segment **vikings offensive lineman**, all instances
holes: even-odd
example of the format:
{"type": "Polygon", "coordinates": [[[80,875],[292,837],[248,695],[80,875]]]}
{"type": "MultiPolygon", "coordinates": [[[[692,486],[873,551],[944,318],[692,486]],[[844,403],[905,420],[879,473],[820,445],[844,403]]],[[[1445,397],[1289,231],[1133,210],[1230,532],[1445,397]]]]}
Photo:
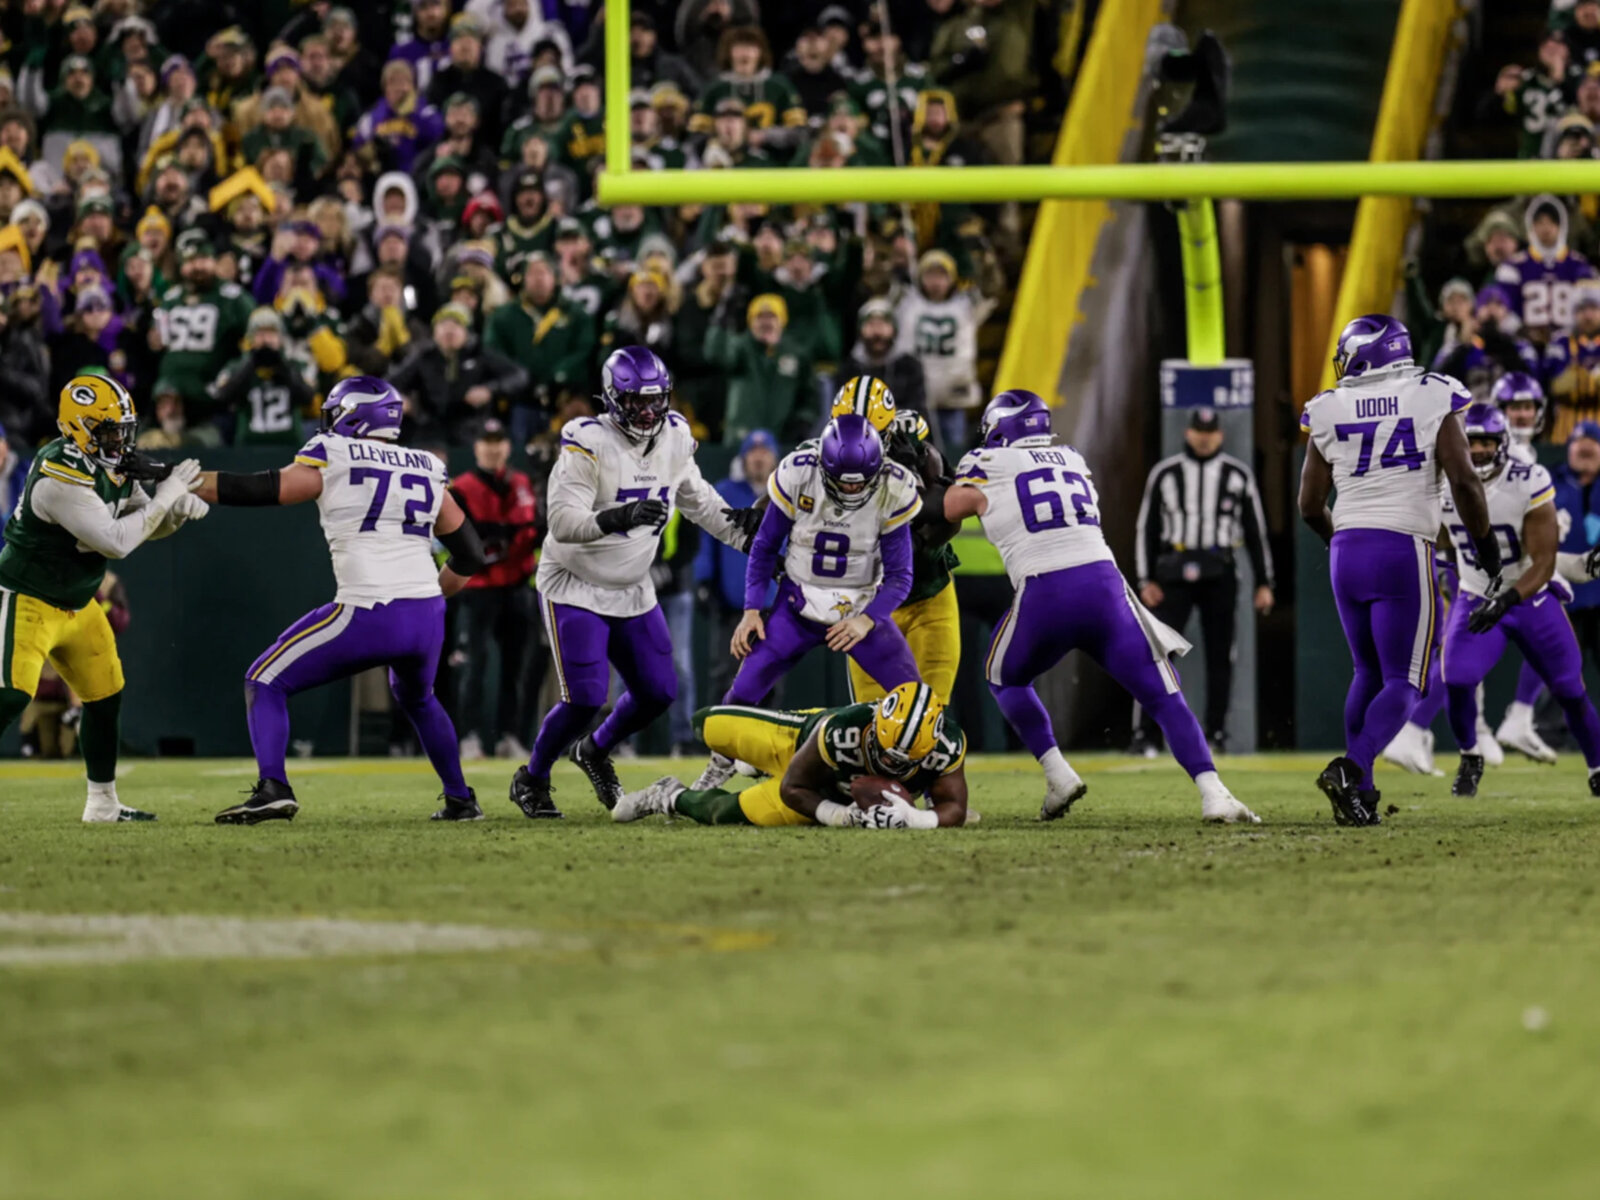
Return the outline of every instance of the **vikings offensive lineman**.
{"type": "Polygon", "coordinates": [[[461,772],[455,728],[432,690],[444,641],[445,601],[484,565],[480,539],[449,493],[446,464],[431,453],[397,446],[403,415],[403,399],[385,380],[359,375],[334,384],[322,405],[322,430],[299,450],[288,467],[252,474],[204,472],[198,494],[211,504],[247,506],[286,505],[316,500],[338,587],[334,600],[293,623],[247,670],[245,689],[248,726],[260,776],[247,800],[217,813],[216,823],[252,825],[273,819],[292,820],[300,808],[285,774],[289,696],[377,666],[388,666],[391,692],[413,726],[444,787],[443,805],[435,820],[477,820],[483,815],[461,772]],[[430,546],[435,535],[452,555],[444,569],[435,568],[430,546]]]}
{"type": "Polygon", "coordinates": [[[982,415],[983,447],[964,456],[945,499],[945,516],[954,523],[978,515],[986,535],[999,551],[1016,590],[1012,606],[995,631],[986,669],[990,690],[1001,710],[1045,772],[1047,788],[1039,819],[1058,819],[1088,789],[1059,751],[1049,715],[1033,687],[1033,681],[1074,649],[1084,650],[1156,718],[1171,751],[1200,789],[1203,819],[1227,822],[1259,820],[1224,785],[1215,770],[1205,735],[1185,702],[1168,654],[1189,649],[1181,637],[1153,617],[1131,596],[1100,528],[1099,502],[1085,461],[1071,446],[1053,444],[1050,412],[1037,394],[1018,389],[994,397],[982,415]]]}
{"type": "Polygon", "coordinates": [[[1478,687],[1504,651],[1507,640],[1513,641],[1559,702],[1588,765],[1590,793],[1600,796],[1600,720],[1584,688],[1582,654],[1558,593],[1551,585],[1559,537],[1552,479],[1543,465],[1511,461],[1506,417],[1494,406],[1474,404],[1465,413],[1465,428],[1473,464],[1483,479],[1492,525],[1506,564],[1498,582],[1481,568],[1451,499],[1443,502],[1444,525],[1456,541],[1460,564],[1461,593],[1450,614],[1444,640],[1443,677],[1447,687],[1451,727],[1462,753],[1452,792],[1458,796],[1475,796],[1485,765],[1477,746],[1478,687]]]}
{"type": "Polygon", "coordinates": [[[1354,318],[1340,333],[1334,363],[1339,383],[1307,401],[1300,425],[1310,436],[1300,487],[1299,508],[1304,522],[1329,545],[1333,592],[1355,668],[1345,707],[1346,754],[1332,759],[1317,779],[1340,825],[1377,825],[1380,795],[1372,786],[1372,762],[1404,725],[1417,702],[1430,668],[1437,610],[1433,541],[1440,527],[1440,472],[1445,476],[1477,562],[1491,581],[1500,573],[1499,543],[1491,531],[1483,488],[1473,468],[1459,414],[1472,402],[1470,393],[1454,379],[1420,370],[1413,361],[1410,335],[1402,324],[1384,315],[1354,318]],[[1327,499],[1337,486],[1338,504],[1330,514],[1327,499]]]}
{"type": "MultiPolygon", "coordinates": [[[[781,676],[819,644],[850,655],[886,690],[921,679],[904,635],[890,618],[909,593],[912,573],[911,524],[923,504],[915,480],[902,466],[886,461],[880,436],[866,418],[851,414],[831,419],[818,442],[803,444],[782,460],[768,482],[770,500],[750,550],[746,579],[745,613],[733,636],[731,650],[742,664],[722,703],[757,707],[781,676]],[[784,577],[770,612],[764,617],[761,606],[784,545],[784,577]]],[[[732,775],[735,760],[715,751],[693,790],[717,789],[732,775]]]]}
{"type": "Polygon", "coordinates": [[[518,769],[510,787],[511,800],[530,818],[561,817],[550,797],[550,767],[568,746],[605,808],[612,809],[623,793],[608,753],[668,709],[678,693],[669,632],[649,574],[661,534],[675,506],[714,537],[739,549],[746,547],[758,516],[750,510],[728,510],[694,463],[695,442],[685,418],[669,409],[673,381],[664,363],[648,348],[632,346],[614,350],[602,367],[604,417],[573,420],[562,428],[559,454],[548,485],[548,535],[535,578],[553,651],[561,696],[539,728],[527,766],[518,769]],[[574,744],[608,699],[609,663],[615,665],[627,689],[595,733],[574,744]]]}

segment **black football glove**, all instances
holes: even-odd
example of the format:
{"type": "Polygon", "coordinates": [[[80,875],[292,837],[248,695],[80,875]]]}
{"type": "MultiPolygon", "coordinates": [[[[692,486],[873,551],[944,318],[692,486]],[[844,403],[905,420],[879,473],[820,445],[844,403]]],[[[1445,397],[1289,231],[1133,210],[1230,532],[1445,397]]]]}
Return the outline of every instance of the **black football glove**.
{"type": "Polygon", "coordinates": [[[1492,579],[1498,578],[1503,563],[1498,536],[1492,531],[1480,538],[1476,537],[1472,539],[1478,567],[1492,579]]]}
{"type": "Polygon", "coordinates": [[[597,523],[603,534],[623,532],[645,525],[664,526],[668,516],[668,507],[665,502],[654,499],[632,501],[617,507],[601,511],[596,516],[597,523]]]}
{"type": "Polygon", "coordinates": [[[1510,609],[1522,600],[1521,594],[1513,587],[1501,587],[1476,608],[1469,616],[1467,626],[1470,633],[1477,634],[1486,633],[1498,623],[1510,609]]]}
{"type": "Polygon", "coordinates": [[[1584,560],[1584,571],[1591,579],[1600,574],[1600,545],[1588,550],[1584,560]]]}
{"type": "Polygon", "coordinates": [[[139,482],[159,483],[167,478],[173,470],[173,465],[133,449],[125,454],[120,465],[120,473],[129,479],[139,482]]]}
{"type": "Polygon", "coordinates": [[[737,509],[733,508],[722,508],[722,515],[740,530],[744,537],[744,549],[748,550],[763,520],[764,509],[754,507],[737,509]]]}

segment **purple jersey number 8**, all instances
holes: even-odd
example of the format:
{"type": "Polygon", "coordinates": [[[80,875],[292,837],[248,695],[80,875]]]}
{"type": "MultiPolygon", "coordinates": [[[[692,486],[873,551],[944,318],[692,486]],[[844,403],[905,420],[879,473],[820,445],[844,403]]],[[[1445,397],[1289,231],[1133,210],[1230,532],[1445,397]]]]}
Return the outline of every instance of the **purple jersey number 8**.
{"type": "Polygon", "coordinates": [[[848,554],[851,542],[847,535],[830,532],[822,532],[817,535],[814,542],[815,550],[812,565],[813,574],[820,578],[839,578],[845,574],[848,566],[848,554]]]}
{"type": "Polygon", "coordinates": [[[1024,525],[1031,534],[1063,528],[1070,524],[1097,527],[1100,523],[1094,493],[1089,481],[1081,474],[1052,467],[1044,467],[1018,474],[1015,483],[1024,525]],[[1066,510],[1067,500],[1072,502],[1073,516],[1069,520],[1066,510]],[[1041,505],[1046,509],[1042,517],[1039,511],[1041,505]],[[1061,487],[1055,486],[1058,476],[1061,487]]]}

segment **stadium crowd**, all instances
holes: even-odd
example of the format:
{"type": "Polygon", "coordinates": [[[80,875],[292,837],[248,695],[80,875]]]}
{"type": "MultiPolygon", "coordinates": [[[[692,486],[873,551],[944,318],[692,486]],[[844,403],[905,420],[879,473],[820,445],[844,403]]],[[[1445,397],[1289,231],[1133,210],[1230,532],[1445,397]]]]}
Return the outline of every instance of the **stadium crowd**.
{"type": "MultiPolygon", "coordinates": [[[[540,493],[561,424],[594,411],[601,361],[618,345],[648,344],[673,366],[677,406],[702,442],[723,443],[736,458],[729,489],[744,487],[745,465],[812,433],[838,380],[866,371],[886,377],[904,405],[927,411],[935,437],[954,462],[981,401],[977,333],[1020,264],[1016,207],[850,205],[831,209],[597,207],[593,192],[603,158],[603,4],[566,0],[271,0],[258,4],[185,0],[24,0],[0,6],[0,302],[0,481],[23,478],[31,450],[55,435],[55,396],[76,372],[102,370],[129,388],[142,418],[141,449],[302,444],[325,390],[347,374],[383,374],[406,396],[408,440],[476,460],[457,485],[500,563],[461,606],[463,657],[492,637],[522,674],[538,674],[534,653],[504,631],[528,620],[526,592],[539,542],[540,493]]],[[[638,169],[830,168],[1024,161],[1030,127],[1052,128],[1064,96],[1057,63],[1072,0],[903,0],[780,7],[751,0],[634,0],[628,121],[638,169]]],[[[737,566],[687,541],[664,566],[664,594],[714,596],[737,566]]],[[[529,728],[524,702],[502,692],[500,729],[529,728]]]]}

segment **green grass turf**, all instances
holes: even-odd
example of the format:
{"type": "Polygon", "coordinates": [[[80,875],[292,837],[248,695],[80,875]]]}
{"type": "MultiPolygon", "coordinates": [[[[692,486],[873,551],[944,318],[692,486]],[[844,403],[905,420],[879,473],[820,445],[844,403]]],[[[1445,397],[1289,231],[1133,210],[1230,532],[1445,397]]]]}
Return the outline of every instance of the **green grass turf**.
{"type": "MultiPolygon", "coordinates": [[[[415,920],[540,929],[564,938],[551,946],[455,954],[0,967],[0,1197],[38,1197],[698,1197],[1593,1197],[1600,1167],[1600,1090],[1596,1090],[1600,813],[1571,757],[1556,769],[1513,766],[1491,773],[1479,800],[1451,800],[1447,780],[1381,775],[1393,813],[1380,830],[1336,830],[1313,783],[1314,759],[1261,758],[1224,763],[1225,776],[1267,825],[1202,829],[1194,792],[1171,765],[1083,758],[1092,793],[1067,821],[1037,825],[1038,770],[1015,758],[970,765],[979,828],[926,834],[611,825],[569,767],[557,779],[566,822],[527,823],[505,801],[506,763],[472,769],[491,819],[461,827],[428,824],[436,785],[420,763],[301,763],[302,817],[292,825],[218,829],[209,820],[249,779],[243,763],[132,763],[122,799],[161,812],[158,825],[83,828],[75,768],[0,764],[0,913],[174,914],[415,920]]],[[[661,764],[627,764],[625,783],[645,783],[661,764]]],[[[0,932],[0,951],[48,937],[0,932]]]]}

